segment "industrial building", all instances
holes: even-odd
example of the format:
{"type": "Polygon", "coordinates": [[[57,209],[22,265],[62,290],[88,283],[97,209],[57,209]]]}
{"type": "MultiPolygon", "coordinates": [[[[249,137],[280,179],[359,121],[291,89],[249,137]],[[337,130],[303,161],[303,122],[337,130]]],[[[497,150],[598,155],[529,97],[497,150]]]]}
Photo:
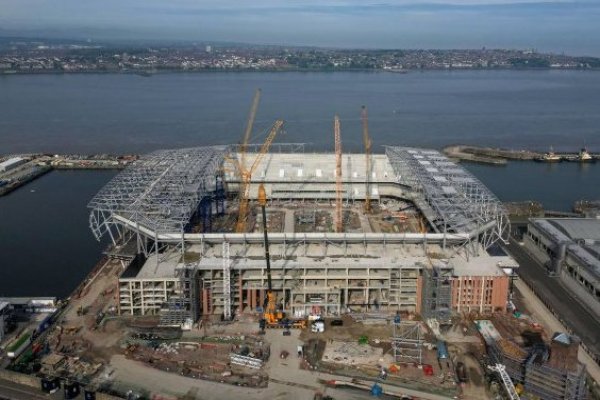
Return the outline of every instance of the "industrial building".
{"type": "Polygon", "coordinates": [[[268,196],[267,217],[274,290],[282,310],[297,317],[313,314],[328,315],[369,311],[418,313],[445,321],[455,312],[488,312],[505,309],[508,295],[508,278],[500,267],[511,260],[491,255],[485,250],[508,235],[509,223],[503,206],[493,194],[471,174],[435,150],[388,146],[384,154],[305,153],[301,145],[277,144],[266,154],[264,147],[247,146],[247,152],[231,145],[157,151],[142,157],[110,181],[89,203],[91,229],[97,239],[108,236],[114,244],[107,254],[123,261],[124,270],[119,280],[119,313],[136,315],[159,314],[166,325],[186,318],[199,319],[214,315],[226,318],[263,307],[267,279],[261,214],[255,210],[258,188],[262,183],[268,196]]]}
{"type": "Polygon", "coordinates": [[[13,157],[1,162],[0,163],[0,173],[3,173],[11,170],[27,162],[28,160],[24,158],[18,157],[13,157]]]}
{"type": "Polygon", "coordinates": [[[550,275],[560,279],[564,286],[580,299],[596,317],[600,320],[600,219],[588,218],[536,218],[529,221],[527,233],[524,237],[525,248],[545,267],[550,275]]]}

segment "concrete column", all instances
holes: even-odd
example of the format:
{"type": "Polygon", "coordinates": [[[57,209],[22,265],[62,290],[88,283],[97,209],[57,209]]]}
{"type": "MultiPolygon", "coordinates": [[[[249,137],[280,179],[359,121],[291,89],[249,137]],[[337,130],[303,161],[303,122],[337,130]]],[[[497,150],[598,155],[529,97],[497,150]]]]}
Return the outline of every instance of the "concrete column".
{"type": "Polygon", "coordinates": [[[204,315],[208,315],[208,305],[207,301],[208,301],[207,295],[207,291],[206,289],[202,289],[201,301],[202,309],[202,314],[204,315]]]}
{"type": "Polygon", "coordinates": [[[239,289],[238,293],[239,299],[238,313],[242,313],[243,311],[243,289],[241,272],[240,271],[239,280],[239,289]]]}
{"type": "Polygon", "coordinates": [[[265,291],[264,289],[260,289],[259,292],[259,302],[260,302],[259,306],[262,307],[263,307],[265,298],[265,291]]]}

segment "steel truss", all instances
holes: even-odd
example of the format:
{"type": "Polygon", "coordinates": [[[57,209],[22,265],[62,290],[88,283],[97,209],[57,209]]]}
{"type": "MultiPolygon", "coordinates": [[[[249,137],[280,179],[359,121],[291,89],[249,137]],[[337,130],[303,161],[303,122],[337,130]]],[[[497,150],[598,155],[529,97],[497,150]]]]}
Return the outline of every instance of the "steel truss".
{"type": "MultiPolygon", "coordinates": [[[[216,189],[217,176],[222,168],[225,156],[231,149],[227,146],[212,146],[170,150],[161,150],[145,155],[119,174],[100,190],[87,206],[90,210],[89,222],[93,235],[99,240],[107,234],[115,245],[126,229],[132,230],[131,226],[125,228],[116,217],[120,216],[132,221],[137,225],[151,229],[155,234],[180,232],[183,236],[189,222],[196,213],[200,212],[199,207],[202,200],[213,195],[216,189]]],[[[153,251],[158,252],[162,246],[158,240],[152,240],[141,236],[137,230],[138,251],[147,255],[153,251]]]]}
{"type": "MultiPolygon", "coordinates": [[[[435,231],[439,233],[471,233],[470,237],[482,244],[486,249],[499,240],[506,241],[510,230],[510,226],[506,210],[500,201],[477,178],[436,150],[387,146],[386,153],[400,184],[406,185],[412,189],[412,199],[421,210],[435,231]]],[[[474,243],[465,243],[464,247],[467,253],[476,254],[480,247],[474,243]]]]}

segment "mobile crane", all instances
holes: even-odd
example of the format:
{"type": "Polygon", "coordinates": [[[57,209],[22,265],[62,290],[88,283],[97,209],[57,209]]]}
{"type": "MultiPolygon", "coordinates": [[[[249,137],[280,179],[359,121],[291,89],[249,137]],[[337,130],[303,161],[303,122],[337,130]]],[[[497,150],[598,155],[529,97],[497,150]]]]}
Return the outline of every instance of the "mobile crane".
{"type": "Polygon", "coordinates": [[[283,328],[287,330],[290,328],[302,329],[306,327],[306,320],[302,319],[292,319],[286,318],[283,312],[277,309],[277,302],[275,293],[273,292],[270,259],[268,233],[267,225],[266,208],[267,200],[266,191],[262,182],[258,189],[258,201],[261,207],[264,238],[265,256],[267,271],[267,291],[264,306],[264,312],[259,324],[262,334],[265,328],[283,328]]]}

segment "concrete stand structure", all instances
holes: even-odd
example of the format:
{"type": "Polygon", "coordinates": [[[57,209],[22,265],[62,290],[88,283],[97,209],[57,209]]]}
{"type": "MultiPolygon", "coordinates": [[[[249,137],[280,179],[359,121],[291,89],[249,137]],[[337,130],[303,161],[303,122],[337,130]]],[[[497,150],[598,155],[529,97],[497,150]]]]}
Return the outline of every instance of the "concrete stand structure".
{"type": "MultiPolygon", "coordinates": [[[[371,311],[421,313],[446,321],[453,312],[489,312],[506,307],[508,280],[498,265],[508,257],[493,257],[485,250],[497,241],[506,239],[509,229],[505,210],[495,196],[472,175],[435,150],[388,147],[386,153],[371,156],[371,175],[367,181],[364,154],[344,154],[342,173],[344,230],[338,233],[334,229],[336,183],[334,155],[291,152],[292,146],[278,145],[282,153],[266,154],[252,177],[249,190],[250,206],[247,232],[234,233],[240,178],[230,159],[240,156],[230,147],[209,147],[156,152],[143,157],[112,180],[89,204],[91,229],[97,238],[108,235],[114,244],[110,254],[118,254],[126,267],[120,281],[120,313],[125,314],[160,314],[196,319],[216,315],[229,316],[259,309],[264,304],[266,281],[261,215],[254,208],[259,183],[264,184],[269,202],[267,209],[274,292],[282,309],[296,317],[371,311]],[[365,215],[363,203],[368,189],[374,212],[365,215]]],[[[251,164],[256,153],[245,155],[251,164]]]]}

